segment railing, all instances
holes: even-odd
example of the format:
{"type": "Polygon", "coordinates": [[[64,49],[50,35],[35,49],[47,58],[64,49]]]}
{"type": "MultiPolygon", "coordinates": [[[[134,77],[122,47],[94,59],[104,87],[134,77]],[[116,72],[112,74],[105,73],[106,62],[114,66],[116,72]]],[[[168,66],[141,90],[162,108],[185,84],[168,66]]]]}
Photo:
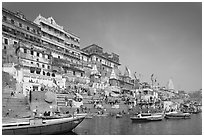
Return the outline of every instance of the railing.
{"type": "Polygon", "coordinates": [[[53,32],[46,28],[42,28],[42,32],[43,31],[56,37],[61,39],[62,40],[66,39],[60,35],[53,32]]]}
{"type": "Polygon", "coordinates": [[[31,55],[27,53],[20,52],[20,57],[27,59],[29,59],[35,61],[38,59],[39,59],[39,62],[48,63],[50,63],[51,60],[39,57],[32,55],[31,55]]]}

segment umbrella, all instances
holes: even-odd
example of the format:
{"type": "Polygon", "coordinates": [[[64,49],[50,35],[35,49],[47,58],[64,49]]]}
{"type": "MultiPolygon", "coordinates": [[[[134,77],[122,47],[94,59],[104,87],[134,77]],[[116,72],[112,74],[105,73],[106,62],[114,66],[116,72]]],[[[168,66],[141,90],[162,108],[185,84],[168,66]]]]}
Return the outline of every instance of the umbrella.
{"type": "Polygon", "coordinates": [[[48,90],[45,94],[45,101],[46,101],[50,103],[54,102],[55,100],[55,94],[49,91],[48,90]]]}

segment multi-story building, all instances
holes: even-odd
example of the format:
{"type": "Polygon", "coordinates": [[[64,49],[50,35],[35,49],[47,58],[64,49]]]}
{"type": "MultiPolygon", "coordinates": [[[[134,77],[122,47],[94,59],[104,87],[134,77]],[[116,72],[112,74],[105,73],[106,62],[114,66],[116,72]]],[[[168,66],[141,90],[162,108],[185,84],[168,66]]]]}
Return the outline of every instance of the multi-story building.
{"type": "Polygon", "coordinates": [[[102,77],[110,77],[110,76],[112,69],[118,69],[120,65],[119,60],[119,55],[118,55],[114,53],[108,54],[110,53],[105,53],[103,52],[103,48],[95,44],[93,44],[91,45],[86,47],[82,49],[82,51],[88,54],[89,59],[92,66],[96,64],[97,68],[97,69],[101,74],[102,77]]]}
{"type": "Polygon", "coordinates": [[[41,43],[41,33],[40,29],[38,25],[26,19],[24,15],[22,13],[18,12],[15,13],[3,8],[2,11],[2,48],[3,54],[2,58],[4,65],[10,63],[14,63],[20,67],[16,67],[15,66],[18,77],[17,75],[17,81],[21,84],[23,91],[23,92],[26,96],[26,88],[40,89],[39,88],[40,82],[43,83],[47,83],[52,82],[52,76],[55,76],[54,75],[51,70],[51,61],[50,63],[51,56],[50,51],[49,51],[44,48],[43,47],[41,43]]]}
{"type": "Polygon", "coordinates": [[[51,51],[52,59],[52,69],[53,71],[62,75],[63,73],[63,77],[65,77],[69,78],[68,81],[73,81],[77,80],[74,78],[78,77],[79,78],[84,77],[84,70],[82,69],[82,65],[80,59],[80,38],[74,34],[66,30],[65,30],[63,26],[58,25],[52,17],[46,18],[40,15],[33,21],[40,26],[42,33],[42,43],[45,47],[51,51]]]}

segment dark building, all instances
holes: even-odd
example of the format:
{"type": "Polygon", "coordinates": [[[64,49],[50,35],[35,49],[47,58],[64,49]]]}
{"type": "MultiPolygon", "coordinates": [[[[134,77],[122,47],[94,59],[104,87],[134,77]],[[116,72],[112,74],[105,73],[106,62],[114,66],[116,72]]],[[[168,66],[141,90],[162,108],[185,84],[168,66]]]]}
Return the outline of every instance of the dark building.
{"type": "Polygon", "coordinates": [[[114,53],[108,54],[110,53],[104,53],[103,48],[95,44],[93,44],[91,45],[86,47],[82,49],[82,51],[88,54],[89,60],[92,66],[92,68],[95,63],[97,67],[97,69],[101,74],[102,77],[107,77],[105,76],[109,77],[111,73],[112,69],[118,69],[119,65],[120,67],[119,59],[119,55],[118,55],[114,53]]]}

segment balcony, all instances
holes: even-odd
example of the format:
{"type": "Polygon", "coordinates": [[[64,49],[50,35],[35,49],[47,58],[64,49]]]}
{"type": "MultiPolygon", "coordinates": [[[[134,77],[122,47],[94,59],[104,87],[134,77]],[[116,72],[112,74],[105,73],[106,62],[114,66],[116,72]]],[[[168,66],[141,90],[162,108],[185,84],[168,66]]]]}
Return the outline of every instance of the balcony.
{"type": "Polygon", "coordinates": [[[64,66],[68,66],[69,68],[70,64],[70,61],[64,59],[54,58],[52,60],[52,65],[54,65],[59,66],[57,65],[64,66]]]}
{"type": "Polygon", "coordinates": [[[36,61],[38,58],[39,62],[47,63],[50,63],[51,60],[49,59],[47,59],[39,57],[26,53],[20,52],[19,56],[22,58],[31,60],[36,61]]]}
{"type": "Polygon", "coordinates": [[[45,28],[42,28],[42,31],[47,33],[48,34],[52,35],[53,36],[59,38],[64,41],[65,38],[59,34],[53,33],[55,32],[48,30],[50,29],[45,28]]]}
{"type": "Polygon", "coordinates": [[[64,43],[57,42],[56,40],[53,40],[45,36],[41,36],[43,37],[41,38],[49,43],[51,43],[51,44],[59,46],[63,48],[65,47],[64,43]]]}
{"type": "Polygon", "coordinates": [[[31,64],[28,62],[24,60],[21,60],[19,61],[20,65],[24,66],[33,67],[37,67],[37,65],[35,64],[31,64]]]}
{"type": "Polygon", "coordinates": [[[40,37],[35,37],[37,36],[29,35],[30,36],[31,36],[33,37],[28,37],[28,36],[27,34],[25,37],[25,34],[29,33],[25,31],[24,31],[21,29],[16,29],[16,27],[10,26],[9,27],[2,25],[3,34],[4,33],[8,33],[10,35],[14,35],[12,36],[20,39],[27,40],[30,42],[37,43],[39,44],[40,42],[40,37]]]}

